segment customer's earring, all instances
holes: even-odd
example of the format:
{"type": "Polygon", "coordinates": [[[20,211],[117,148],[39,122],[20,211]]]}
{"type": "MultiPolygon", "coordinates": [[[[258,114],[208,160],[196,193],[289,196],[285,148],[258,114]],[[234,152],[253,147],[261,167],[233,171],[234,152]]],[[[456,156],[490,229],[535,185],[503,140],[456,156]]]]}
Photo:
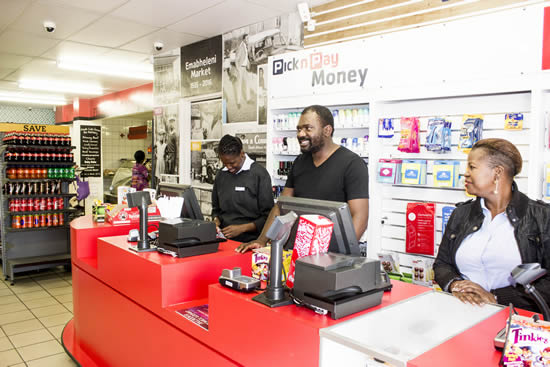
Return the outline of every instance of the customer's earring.
{"type": "Polygon", "coordinates": [[[498,194],[498,179],[496,179],[495,182],[495,190],[493,192],[495,195],[498,194]]]}

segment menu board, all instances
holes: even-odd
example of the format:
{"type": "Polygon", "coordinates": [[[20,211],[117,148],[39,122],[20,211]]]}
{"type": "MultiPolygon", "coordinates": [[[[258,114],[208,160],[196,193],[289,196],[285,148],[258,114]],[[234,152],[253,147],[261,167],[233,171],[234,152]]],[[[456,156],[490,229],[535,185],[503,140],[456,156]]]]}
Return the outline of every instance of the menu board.
{"type": "Polygon", "coordinates": [[[89,125],[82,125],[80,128],[80,165],[83,170],[80,176],[83,177],[101,177],[101,126],[89,125]]]}

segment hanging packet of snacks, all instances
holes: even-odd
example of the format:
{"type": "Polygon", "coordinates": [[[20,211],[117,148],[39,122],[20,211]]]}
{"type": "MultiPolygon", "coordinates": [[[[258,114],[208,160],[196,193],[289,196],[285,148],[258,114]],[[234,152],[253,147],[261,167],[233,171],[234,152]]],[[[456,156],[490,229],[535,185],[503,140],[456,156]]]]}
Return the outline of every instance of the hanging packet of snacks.
{"type": "Polygon", "coordinates": [[[448,121],[443,118],[433,118],[428,121],[428,132],[426,144],[427,151],[442,153],[449,152],[451,149],[451,121],[448,121]]]}
{"type": "Polygon", "coordinates": [[[468,153],[476,142],[482,139],[483,121],[483,115],[464,115],[461,128],[459,140],[459,150],[461,150],[465,153],[468,153]]]}
{"type": "Polygon", "coordinates": [[[521,113],[508,113],[510,114],[505,114],[505,122],[504,129],[509,130],[521,130],[523,126],[523,114],[521,113]]]}
{"type": "Polygon", "coordinates": [[[401,136],[398,148],[399,151],[410,153],[420,153],[419,136],[419,119],[416,117],[410,117],[408,118],[402,118],[400,123],[401,127],[401,136]]]}
{"type": "Polygon", "coordinates": [[[379,119],[378,130],[378,137],[381,138],[392,138],[394,135],[394,124],[393,119],[389,118],[381,118],[379,119]]]}

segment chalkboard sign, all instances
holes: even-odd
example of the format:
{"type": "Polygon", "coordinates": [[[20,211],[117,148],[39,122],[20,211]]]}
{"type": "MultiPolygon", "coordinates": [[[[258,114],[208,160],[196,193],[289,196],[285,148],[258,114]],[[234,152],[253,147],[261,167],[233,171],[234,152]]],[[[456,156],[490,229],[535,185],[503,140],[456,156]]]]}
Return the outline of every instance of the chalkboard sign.
{"type": "Polygon", "coordinates": [[[101,126],[88,126],[82,125],[80,128],[80,164],[82,169],[84,169],[81,174],[82,177],[101,177],[101,126]]]}

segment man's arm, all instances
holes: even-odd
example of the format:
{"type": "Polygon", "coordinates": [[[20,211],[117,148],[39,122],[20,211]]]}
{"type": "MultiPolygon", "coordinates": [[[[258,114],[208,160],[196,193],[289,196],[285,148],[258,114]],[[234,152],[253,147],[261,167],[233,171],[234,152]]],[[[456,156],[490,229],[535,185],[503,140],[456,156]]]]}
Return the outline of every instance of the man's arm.
{"type": "MultiPolygon", "coordinates": [[[[278,206],[276,203],[271,210],[260,235],[257,240],[242,244],[234,250],[243,253],[247,251],[251,250],[255,248],[265,247],[268,241],[266,234],[271,225],[276,217],[280,215],[280,211],[278,206]]],[[[282,190],[281,196],[294,196],[294,189],[286,187],[282,190]]]]}
{"type": "Polygon", "coordinates": [[[369,199],[354,199],[347,202],[350,209],[351,214],[354,227],[357,239],[359,240],[367,228],[368,224],[369,210],[369,199]]]}

